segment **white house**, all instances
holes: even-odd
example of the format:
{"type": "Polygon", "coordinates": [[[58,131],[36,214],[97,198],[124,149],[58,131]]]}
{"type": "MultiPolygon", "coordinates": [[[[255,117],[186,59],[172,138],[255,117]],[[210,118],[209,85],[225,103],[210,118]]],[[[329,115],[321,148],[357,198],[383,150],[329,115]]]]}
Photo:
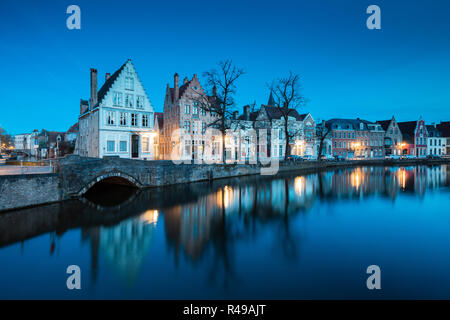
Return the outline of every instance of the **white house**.
{"type": "Polygon", "coordinates": [[[32,134],[24,133],[26,134],[19,134],[14,136],[14,146],[16,150],[22,150],[20,151],[30,152],[31,148],[31,142],[32,134]]]}
{"type": "Polygon", "coordinates": [[[446,138],[442,136],[442,133],[437,129],[436,124],[432,124],[434,125],[427,125],[426,127],[428,132],[427,141],[427,155],[441,156],[445,155],[446,143],[446,138]]]}
{"type": "Polygon", "coordinates": [[[75,153],[84,156],[92,157],[117,156],[124,158],[128,158],[148,160],[154,159],[154,143],[157,139],[157,133],[154,129],[154,109],[131,61],[127,60],[113,75],[106,73],[105,82],[97,93],[97,69],[91,69],[91,97],[89,102],[84,100],[80,100],[79,135],[76,142],[75,153]]]}

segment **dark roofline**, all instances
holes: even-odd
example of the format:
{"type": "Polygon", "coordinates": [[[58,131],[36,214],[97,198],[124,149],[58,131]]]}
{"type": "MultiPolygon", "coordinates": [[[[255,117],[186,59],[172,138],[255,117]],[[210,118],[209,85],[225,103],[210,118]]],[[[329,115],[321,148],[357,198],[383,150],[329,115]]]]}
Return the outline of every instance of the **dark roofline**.
{"type": "Polygon", "coordinates": [[[103,100],[112,85],[123,70],[125,66],[130,60],[129,58],[125,63],[108,78],[102,86],[98,92],[98,101],[96,105],[91,107],[93,109],[99,105],[103,100]]]}

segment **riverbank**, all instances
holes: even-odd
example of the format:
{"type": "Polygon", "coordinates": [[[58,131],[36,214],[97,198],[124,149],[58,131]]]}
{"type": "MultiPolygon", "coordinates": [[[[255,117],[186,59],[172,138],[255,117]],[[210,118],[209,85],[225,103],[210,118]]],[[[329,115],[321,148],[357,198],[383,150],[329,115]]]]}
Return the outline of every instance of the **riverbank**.
{"type": "MultiPolygon", "coordinates": [[[[260,175],[268,168],[257,165],[233,164],[200,165],[192,164],[174,164],[170,161],[145,161],[115,158],[100,159],[72,157],[58,164],[56,173],[44,174],[14,175],[0,176],[0,212],[57,202],[80,197],[98,182],[107,179],[112,183],[133,185],[138,188],[148,188],[215,180],[253,175],[260,175]]],[[[280,162],[276,174],[285,173],[303,174],[338,168],[365,166],[399,166],[432,165],[450,164],[450,159],[407,159],[403,160],[381,159],[379,160],[329,161],[318,162],[314,161],[294,162],[280,162]]]]}

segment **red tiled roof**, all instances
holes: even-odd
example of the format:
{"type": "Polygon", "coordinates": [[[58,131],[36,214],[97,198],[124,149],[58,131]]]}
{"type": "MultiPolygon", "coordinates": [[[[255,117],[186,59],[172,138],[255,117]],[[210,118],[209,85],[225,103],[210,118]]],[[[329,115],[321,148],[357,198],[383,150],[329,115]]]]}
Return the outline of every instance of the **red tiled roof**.
{"type": "Polygon", "coordinates": [[[79,131],[79,124],[78,122],[76,123],[70,127],[68,131],[66,132],[69,133],[78,133],[79,131]]]}

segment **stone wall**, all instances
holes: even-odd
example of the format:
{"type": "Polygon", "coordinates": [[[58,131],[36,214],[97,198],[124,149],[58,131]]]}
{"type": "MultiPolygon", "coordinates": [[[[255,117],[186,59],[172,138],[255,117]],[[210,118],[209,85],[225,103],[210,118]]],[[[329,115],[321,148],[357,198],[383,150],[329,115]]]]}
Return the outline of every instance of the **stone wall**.
{"type": "Polygon", "coordinates": [[[35,205],[54,202],[62,200],[61,195],[61,190],[59,186],[59,178],[58,174],[31,174],[27,175],[10,175],[0,176],[0,211],[15,208],[25,207],[35,205]]]}

